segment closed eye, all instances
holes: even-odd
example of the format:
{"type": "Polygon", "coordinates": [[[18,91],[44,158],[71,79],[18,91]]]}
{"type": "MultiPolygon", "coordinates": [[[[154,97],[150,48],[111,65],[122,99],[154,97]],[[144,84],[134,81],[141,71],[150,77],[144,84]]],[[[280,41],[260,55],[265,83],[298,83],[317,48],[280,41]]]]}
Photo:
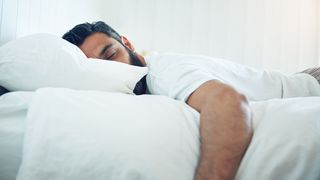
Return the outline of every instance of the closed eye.
{"type": "Polygon", "coordinates": [[[108,57],[105,59],[112,60],[112,56],[113,58],[116,54],[116,52],[113,53],[108,57]]]}

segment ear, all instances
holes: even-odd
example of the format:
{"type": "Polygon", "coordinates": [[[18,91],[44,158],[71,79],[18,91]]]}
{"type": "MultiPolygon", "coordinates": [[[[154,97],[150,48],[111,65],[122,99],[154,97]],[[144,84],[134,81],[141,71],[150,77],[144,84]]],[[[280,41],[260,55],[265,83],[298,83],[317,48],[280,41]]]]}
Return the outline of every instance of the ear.
{"type": "Polygon", "coordinates": [[[135,48],[134,47],[128,39],[124,36],[120,36],[121,38],[122,43],[131,50],[134,51],[135,51],[135,48]]]}

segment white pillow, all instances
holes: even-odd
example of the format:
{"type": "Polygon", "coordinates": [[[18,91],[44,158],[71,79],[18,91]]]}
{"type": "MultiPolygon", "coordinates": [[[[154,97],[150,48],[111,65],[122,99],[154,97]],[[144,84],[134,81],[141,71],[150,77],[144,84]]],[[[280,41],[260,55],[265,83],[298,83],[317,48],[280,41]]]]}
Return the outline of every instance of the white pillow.
{"type": "Polygon", "coordinates": [[[88,60],[84,53],[76,46],[56,36],[47,34],[37,34],[15,40],[6,44],[0,48],[0,85],[11,91],[31,91],[43,87],[62,87],[86,90],[99,90],[115,92],[120,92],[132,94],[136,84],[147,72],[147,67],[138,67],[116,62],[108,61],[88,60]]]}

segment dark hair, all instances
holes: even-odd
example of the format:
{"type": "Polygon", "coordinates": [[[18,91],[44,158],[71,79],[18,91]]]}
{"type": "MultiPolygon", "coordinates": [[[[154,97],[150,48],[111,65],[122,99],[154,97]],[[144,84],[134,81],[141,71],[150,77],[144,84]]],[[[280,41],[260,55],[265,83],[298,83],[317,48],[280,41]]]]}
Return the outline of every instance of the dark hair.
{"type": "Polygon", "coordinates": [[[105,34],[113,38],[122,44],[120,35],[111,27],[104,22],[102,21],[98,21],[96,22],[91,23],[87,23],[79,24],[77,25],[66,33],[64,34],[62,38],[77,46],[80,46],[84,41],[87,37],[97,32],[100,32],[105,34]]]}

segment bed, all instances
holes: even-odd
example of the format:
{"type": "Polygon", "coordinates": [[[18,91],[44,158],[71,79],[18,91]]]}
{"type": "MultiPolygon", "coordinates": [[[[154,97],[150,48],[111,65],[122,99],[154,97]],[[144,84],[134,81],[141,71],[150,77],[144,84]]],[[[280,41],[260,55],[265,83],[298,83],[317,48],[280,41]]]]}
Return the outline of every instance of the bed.
{"type": "MultiPolygon", "coordinates": [[[[185,103],[158,95],[145,95],[137,96],[132,93],[135,84],[148,71],[144,68],[133,67],[117,63],[85,60],[85,56],[75,47],[54,36],[41,34],[20,39],[0,48],[0,84],[11,91],[0,96],[0,179],[6,180],[69,179],[156,180],[184,180],[193,179],[199,156],[199,114],[185,103]],[[32,48],[27,48],[31,39],[33,43],[32,48]]],[[[320,97],[304,97],[302,98],[274,99],[263,101],[250,102],[253,113],[254,136],[237,172],[236,180],[256,179],[267,180],[287,179],[294,180],[320,180],[320,97]]]]}

